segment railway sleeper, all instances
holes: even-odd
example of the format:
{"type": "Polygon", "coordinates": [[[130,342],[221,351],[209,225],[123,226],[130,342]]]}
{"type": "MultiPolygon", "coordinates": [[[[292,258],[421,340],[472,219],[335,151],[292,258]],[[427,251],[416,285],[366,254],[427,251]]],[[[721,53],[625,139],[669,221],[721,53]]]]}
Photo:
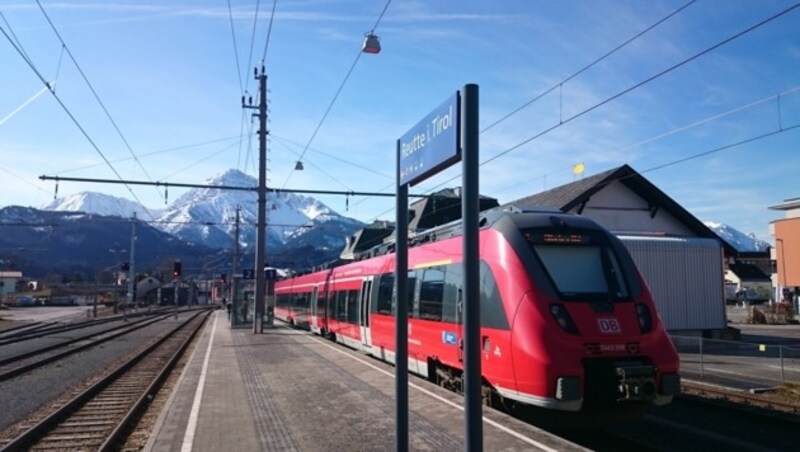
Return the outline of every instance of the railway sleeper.
{"type": "Polygon", "coordinates": [[[84,421],[67,420],[59,426],[66,429],[71,428],[95,428],[104,427],[116,424],[116,421],[112,419],[108,419],[104,420],[84,421]]]}
{"type": "Polygon", "coordinates": [[[126,400],[112,401],[98,401],[90,402],[85,405],[86,408],[94,409],[95,408],[103,409],[115,407],[122,407],[130,405],[133,400],[131,399],[124,399],[126,400]]]}
{"type": "Polygon", "coordinates": [[[68,425],[64,424],[61,424],[57,427],[57,431],[62,433],[77,432],[75,433],[87,432],[106,431],[110,425],[114,425],[114,423],[101,424],[87,425],[83,425],[77,424],[68,425]]]}
{"type": "Polygon", "coordinates": [[[106,432],[79,432],[71,433],[67,432],[61,433],[56,431],[41,440],[38,444],[47,443],[56,443],[65,441],[84,440],[91,440],[102,439],[106,437],[106,432]]]}
{"type": "MultiPolygon", "coordinates": [[[[92,441],[91,445],[85,441],[75,440],[77,441],[69,441],[49,443],[39,442],[30,449],[31,451],[46,450],[55,450],[59,451],[70,450],[77,451],[90,450],[96,441],[92,441]]],[[[94,448],[96,448],[101,444],[96,444],[94,448]]]]}

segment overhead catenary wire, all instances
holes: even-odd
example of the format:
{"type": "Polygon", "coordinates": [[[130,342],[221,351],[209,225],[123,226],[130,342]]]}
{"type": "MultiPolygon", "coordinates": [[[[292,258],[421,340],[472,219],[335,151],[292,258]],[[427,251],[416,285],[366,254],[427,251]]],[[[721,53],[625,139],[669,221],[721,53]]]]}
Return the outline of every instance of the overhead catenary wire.
{"type": "MultiPolygon", "coordinates": [[[[492,123],[479,132],[482,134],[491,129],[557,89],[562,90],[564,84],[575,78],[597,64],[609,57],[629,44],[673,17],[687,8],[698,0],[691,0],[657,21],[616,46],[569,76],[555,84],[550,88],[541,93],[532,99],[513,110],[492,123]]],[[[390,185],[379,190],[382,191],[392,187],[390,185]]],[[[563,122],[563,117],[560,117],[560,121],[563,122]]],[[[564,110],[560,109],[560,114],[564,110]]],[[[448,184],[452,179],[447,181],[448,184]]]]}
{"type": "Polygon", "coordinates": [[[38,190],[43,192],[49,194],[49,192],[41,187],[20,176],[17,174],[0,166],[0,170],[13,177],[20,180],[21,181],[30,185],[38,190]]]}
{"type": "MultiPolygon", "coordinates": [[[[252,65],[252,56],[254,47],[256,31],[257,27],[258,17],[260,6],[260,0],[257,0],[255,10],[252,31],[251,35],[250,46],[247,68],[249,69],[252,65]]],[[[250,77],[245,77],[246,80],[245,85],[245,91],[247,91],[249,84],[250,77]]]]}
{"type": "MultiPolygon", "coordinates": [[[[326,171],[312,162],[307,161],[307,165],[308,164],[315,168],[326,176],[330,179],[335,182],[349,191],[353,191],[353,189],[349,186],[340,180],[336,178],[326,171]]],[[[300,154],[284,143],[279,140],[274,140],[279,144],[289,151],[296,155],[300,154]]]]}
{"type": "MultiPolygon", "coordinates": [[[[62,45],[62,52],[65,51],[70,58],[100,106],[137,164],[142,170],[147,178],[152,181],[152,178],[146,169],[141,163],[126,138],[113,118],[86,75],[52,21],[39,0],[36,0],[36,2],[47,21],[62,45]]],[[[154,188],[160,196],[161,194],[156,187],[154,188]]]]}
{"type": "MultiPolygon", "coordinates": [[[[778,100],[782,97],[800,91],[800,86],[795,87],[748,103],[704,118],[693,122],[647,138],[631,144],[618,148],[608,150],[613,153],[617,153],[624,152],[661,139],[725,117],[735,113],[741,112],[751,108],[765,103],[771,100],[778,100]]],[[[545,178],[566,171],[566,168],[562,170],[558,170],[536,177],[537,178],[545,178]]],[[[517,183],[504,187],[501,190],[510,188],[521,184],[517,183]]],[[[782,127],[779,120],[779,128],[782,127]]],[[[778,116],[781,114],[779,109],[778,116]]]]}
{"type": "MultiPolygon", "coordinates": [[[[800,6],[800,2],[789,7],[740,31],[717,43],[631,86],[559,122],[548,128],[527,138],[505,150],[498,153],[480,163],[480,166],[487,164],[575,120],[633,91],[691,62],[727,44],[792,11],[800,6]]],[[[455,180],[462,175],[459,174],[430,189],[435,190],[455,180]]]]}
{"type": "Polygon", "coordinates": [[[479,132],[484,133],[542,98],[557,89],[562,90],[564,84],[570,81],[631,43],[684,10],[696,2],[698,0],[691,0],[661,19],[641,31],[594,60],[566,78],[555,84],[551,87],[492,123],[479,132]]]}
{"type": "Polygon", "coordinates": [[[264,48],[262,55],[262,61],[267,62],[266,58],[272,29],[275,15],[277,0],[273,0],[273,4],[271,12],[270,17],[264,48]]]}
{"type": "MultiPolygon", "coordinates": [[[[332,99],[300,155],[299,160],[302,160],[303,157],[319,131],[348,80],[360,58],[363,53],[360,48],[355,58],[343,80],[339,86],[332,99]]],[[[388,7],[392,0],[388,0],[375,23],[372,29],[373,33],[380,23],[388,7]]],[[[282,188],[285,188],[294,171],[290,171],[286,179],[282,185],[282,188]]]]}
{"type": "MultiPolygon", "coordinates": [[[[800,129],[800,124],[790,126],[781,128],[741,140],[708,150],[703,151],[642,170],[637,173],[639,175],[658,170],[723,151],[771,137],[794,130],[800,129]]],[[[436,212],[423,213],[419,219],[423,219],[435,214],[439,215],[444,211],[451,209],[461,209],[461,204],[454,204],[454,205],[437,208],[436,212]]],[[[601,188],[609,184],[636,176],[636,175],[619,177],[607,182],[594,185],[594,188],[601,188]]],[[[390,209],[376,216],[372,221],[378,221],[377,218],[393,211],[395,209],[390,209]]]]}
{"type": "MultiPolygon", "coordinates": [[[[119,180],[122,181],[122,177],[88,133],[57,94],[52,90],[50,90],[51,94],[90,144],[101,157],[119,180]]],[[[2,26],[0,30],[13,47],[22,57],[44,85],[48,86],[47,82],[36,67],[31,60],[27,59],[2,26]]],[[[132,196],[138,203],[144,205],[128,184],[124,184],[127,189],[132,196]]],[[[152,219],[153,215],[145,207],[145,210],[152,219]]]]}
{"type": "Polygon", "coordinates": [[[231,4],[230,0],[227,0],[227,3],[232,40],[235,59],[235,63],[238,76],[238,80],[241,94],[244,94],[245,92],[240,62],[239,57],[234,24],[231,4]]]}
{"type": "Polygon", "coordinates": [[[13,41],[17,46],[21,55],[27,62],[31,62],[30,58],[21,42],[13,31],[13,29],[3,13],[0,10],[0,16],[5,24],[10,33],[13,38],[13,41]]]}
{"type": "MultiPolygon", "coordinates": [[[[240,141],[244,139],[241,136],[238,135],[232,136],[183,145],[139,154],[139,158],[149,157],[170,152],[198,147],[221,142],[234,140],[235,139],[240,141]]],[[[92,168],[104,165],[103,163],[96,163],[92,164],[60,171],[52,174],[58,175],[92,168]]],[[[109,160],[113,163],[121,162],[130,160],[132,157],[124,157],[113,160],[109,160]]]]}
{"type": "MultiPolygon", "coordinates": [[[[635,90],[707,54],[779,18],[800,7],[800,3],[796,3],[742,30],[715,44],[625,89],[585,109],[580,112],[561,121],[552,126],[547,128],[499,153],[481,162],[481,167],[521,147],[526,144],[547,134],[635,90]]],[[[426,193],[430,193],[461,177],[460,173],[427,190],[426,193]]],[[[395,210],[391,208],[377,215],[375,219],[395,210]]],[[[783,127],[775,133],[779,133],[793,129],[783,127]]],[[[763,137],[757,137],[756,139],[764,138],[776,134],[772,133],[763,137]]]]}
{"type": "MultiPolygon", "coordinates": [[[[337,156],[331,153],[322,151],[309,146],[308,150],[325,156],[346,164],[377,175],[385,178],[394,180],[394,176],[374,170],[374,169],[337,156]]],[[[287,143],[297,146],[303,146],[302,144],[287,138],[270,133],[270,137],[287,147],[287,143]]],[[[294,154],[295,151],[291,150],[294,154]]]]}
{"type": "Polygon", "coordinates": [[[210,159],[217,156],[226,151],[236,146],[239,143],[234,143],[219,150],[217,150],[203,157],[184,167],[179,169],[168,175],[163,178],[165,179],[169,179],[210,159]]]}

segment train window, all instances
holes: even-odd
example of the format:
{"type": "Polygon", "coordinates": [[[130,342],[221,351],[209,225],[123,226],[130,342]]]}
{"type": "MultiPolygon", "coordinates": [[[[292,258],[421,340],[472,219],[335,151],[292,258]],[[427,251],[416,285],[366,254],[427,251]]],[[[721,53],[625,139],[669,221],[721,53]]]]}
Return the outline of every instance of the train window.
{"type": "Polygon", "coordinates": [[[419,319],[442,321],[442,315],[444,291],[444,277],[445,273],[442,266],[424,269],[420,286],[419,305],[419,319]]]}
{"type": "Polygon", "coordinates": [[[585,299],[591,301],[598,299],[611,300],[628,298],[628,293],[620,266],[610,247],[599,244],[534,244],[533,249],[538,257],[556,288],[565,300],[585,299]]]}
{"type": "MultiPolygon", "coordinates": [[[[509,325],[496,281],[490,267],[482,260],[479,267],[480,277],[480,318],[482,327],[505,330],[509,330],[509,325]]],[[[446,322],[458,322],[457,305],[460,291],[463,286],[463,268],[461,264],[449,264],[446,269],[443,303],[442,320],[446,322]]]]}
{"type": "Polygon", "coordinates": [[[346,310],[347,306],[347,291],[337,291],[336,315],[336,319],[340,321],[347,321],[347,314],[346,310]]]}
{"type": "Polygon", "coordinates": [[[332,291],[329,291],[328,294],[326,311],[327,313],[327,318],[332,319],[336,318],[335,314],[336,302],[336,292],[332,291]]]}
{"type": "MultiPolygon", "coordinates": [[[[392,272],[381,275],[378,290],[378,299],[372,311],[382,314],[396,315],[395,306],[394,275],[392,272]]],[[[414,316],[414,299],[416,283],[416,273],[412,269],[408,274],[408,317],[411,318],[414,316]]]]}
{"type": "Polygon", "coordinates": [[[387,273],[380,276],[378,288],[378,297],[377,302],[373,306],[373,312],[381,314],[392,315],[392,304],[394,285],[394,275],[391,273],[387,273]]]}
{"type": "Polygon", "coordinates": [[[317,302],[317,315],[322,316],[324,316],[325,311],[326,313],[325,304],[327,296],[327,292],[321,291],[323,292],[318,293],[317,302]]]}
{"type": "Polygon", "coordinates": [[[358,324],[358,296],[359,292],[356,290],[347,291],[347,323],[358,324]]]}
{"type": "MultiPolygon", "coordinates": [[[[408,299],[408,319],[415,317],[414,312],[414,306],[416,283],[417,279],[415,270],[408,270],[408,287],[407,291],[408,299]]],[[[396,314],[396,310],[393,302],[393,313],[396,314]]]]}
{"type": "Polygon", "coordinates": [[[442,321],[454,323],[457,322],[457,317],[456,308],[459,290],[463,283],[463,272],[461,264],[451,264],[446,267],[442,309],[442,321]]]}
{"type": "Polygon", "coordinates": [[[484,261],[480,261],[480,314],[481,324],[483,327],[506,330],[510,329],[496,281],[492,272],[488,265],[484,261]]]}
{"type": "Polygon", "coordinates": [[[311,294],[310,292],[306,292],[299,295],[297,302],[298,302],[297,309],[298,313],[303,313],[303,314],[307,313],[310,307],[311,294]]]}

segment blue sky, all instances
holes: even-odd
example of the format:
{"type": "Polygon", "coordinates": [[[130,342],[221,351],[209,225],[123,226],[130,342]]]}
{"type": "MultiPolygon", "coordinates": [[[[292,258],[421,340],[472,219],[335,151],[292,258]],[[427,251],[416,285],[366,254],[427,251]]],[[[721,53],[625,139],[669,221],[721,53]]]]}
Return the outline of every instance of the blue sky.
{"type": "MultiPolygon", "coordinates": [[[[280,188],[394,192],[395,140],[466,82],[480,85],[481,129],[481,161],[480,192],[506,202],[572,181],[574,164],[584,162],[587,176],[627,163],[699,218],[721,222],[769,240],[768,223],[783,215],[767,208],[800,193],[800,7],[790,11],[622,95],[615,96],[793,6],[791,1],[682,0],[674,1],[391,1],[376,29],[384,49],[378,55],[359,54],[364,33],[372,29],[386,4],[386,0],[277,0],[266,55],[270,103],[269,186],[280,188]],[[681,11],[576,76],[570,76],[687,4],[681,11]],[[552,88],[561,86],[495,125],[497,121],[552,88]],[[303,172],[293,171],[295,162],[306,147],[303,172]]],[[[55,183],[39,181],[40,174],[116,180],[104,157],[124,179],[197,183],[233,167],[256,176],[257,139],[249,139],[249,111],[244,121],[239,99],[244,88],[255,97],[257,91],[251,68],[261,63],[274,2],[261,0],[255,22],[256,1],[209,1],[39,1],[128,144],[119,136],[35,1],[0,0],[0,26],[24,51],[92,141],[84,135],[5,36],[0,34],[0,205],[42,206],[54,198],[55,183]]],[[[394,218],[392,198],[319,196],[331,208],[364,221],[394,218]]],[[[60,182],[58,196],[86,190],[134,199],[122,185],[60,182]]],[[[420,193],[460,183],[458,164],[410,190],[420,193]]],[[[133,193],[149,208],[165,206],[155,187],[134,186],[133,193]]],[[[170,202],[183,190],[169,189],[170,202]]]]}

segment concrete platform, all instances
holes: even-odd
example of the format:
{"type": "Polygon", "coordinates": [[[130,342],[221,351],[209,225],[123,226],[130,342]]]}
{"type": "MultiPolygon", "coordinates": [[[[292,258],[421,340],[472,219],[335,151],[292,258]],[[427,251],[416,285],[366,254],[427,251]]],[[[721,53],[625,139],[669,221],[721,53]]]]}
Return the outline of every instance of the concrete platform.
{"type": "MultiPolygon", "coordinates": [[[[220,311],[213,314],[191,359],[160,417],[146,450],[155,451],[275,451],[389,451],[395,448],[394,368],[388,365],[304,331],[295,330],[279,324],[257,336],[246,330],[230,330],[226,313],[220,311]]],[[[409,446],[413,451],[456,451],[465,449],[463,398],[413,376],[409,380],[409,446]]],[[[496,411],[485,408],[483,421],[484,451],[563,451],[584,449],[496,411]]]]}

